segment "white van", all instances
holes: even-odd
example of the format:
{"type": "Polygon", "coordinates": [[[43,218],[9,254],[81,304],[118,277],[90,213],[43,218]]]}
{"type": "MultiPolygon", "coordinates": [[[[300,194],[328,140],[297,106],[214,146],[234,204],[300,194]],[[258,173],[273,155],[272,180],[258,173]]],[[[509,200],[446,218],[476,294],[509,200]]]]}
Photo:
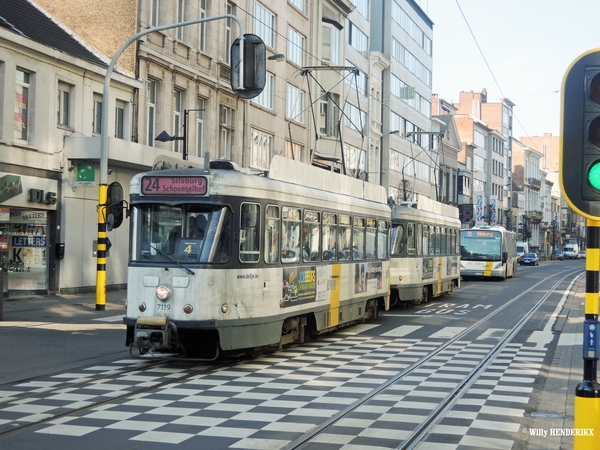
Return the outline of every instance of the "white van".
{"type": "Polygon", "coordinates": [[[518,242],[516,243],[517,247],[517,254],[519,260],[524,254],[529,252],[528,242],[518,242]]]}
{"type": "Polygon", "coordinates": [[[563,250],[564,258],[567,259],[577,259],[579,254],[579,249],[578,244],[568,243],[570,244],[566,244],[563,250]]]}

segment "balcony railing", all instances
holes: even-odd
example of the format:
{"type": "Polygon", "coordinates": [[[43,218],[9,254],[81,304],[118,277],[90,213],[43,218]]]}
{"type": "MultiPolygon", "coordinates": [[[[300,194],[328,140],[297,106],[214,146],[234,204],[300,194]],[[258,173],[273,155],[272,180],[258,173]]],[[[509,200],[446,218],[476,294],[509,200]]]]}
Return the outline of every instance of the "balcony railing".
{"type": "Polygon", "coordinates": [[[536,178],[531,177],[527,179],[528,183],[529,184],[533,186],[540,187],[541,187],[541,180],[536,178]]]}

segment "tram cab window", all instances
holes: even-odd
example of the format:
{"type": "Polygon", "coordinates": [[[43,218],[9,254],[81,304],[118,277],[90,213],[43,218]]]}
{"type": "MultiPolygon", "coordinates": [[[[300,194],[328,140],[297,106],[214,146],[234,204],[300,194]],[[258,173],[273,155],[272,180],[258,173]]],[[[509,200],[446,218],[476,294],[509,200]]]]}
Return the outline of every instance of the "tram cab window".
{"type": "Polygon", "coordinates": [[[275,263],[278,261],[280,238],[280,233],[279,206],[270,205],[266,207],[265,228],[265,234],[264,239],[265,243],[264,258],[266,263],[275,263]]]}
{"type": "Polygon", "coordinates": [[[408,223],[407,226],[406,233],[407,231],[406,242],[406,254],[409,256],[414,256],[416,251],[415,248],[415,224],[413,223],[408,223]]]}
{"type": "Polygon", "coordinates": [[[325,212],[323,213],[322,232],[322,261],[334,261],[336,258],[337,227],[337,218],[335,214],[325,212]]]}
{"type": "Polygon", "coordinates": [[[352,235],[351,224],[351,220],[350,215],[340,214],[339,218],[338,237],[338,260],[343,261],[351,259],[351,239],[352,235]]]}
{"type": "Polygon", "coordinates": [[[381,260],[387,259],[388,243],[388,223],[383,220],[378,220],[377,247],[377,258],[381,260]]]}
{"type": "Polygon", "coordinates": [[[363,218],[354,217],[352,237],[352,260],[364,260],[365,233],[365,219],[363,218]]]}
{"type": "Polygon", "coordinates": [[[251,203],[245,203],[241,205],[240,226],[240,233],[239,256],[241,262],[258,262],[260,257],[259,239],[260,233],[260,205],[251,203]]]}
{"type": "Polygon", "coordinates": [[[282,233],[281,237],[282,241],[281,259],[283,263],[296,263],[300,261],[300,255],[301,251],[300,246],[300,241],[301,237],[300,233],[301,223],[301,210],[297,208],[287,207],[282,207],[282,233]]]}
{"type": "Polygon", "coordinates": [[[230,255],[230,222],[231,212],[225,207],[201,204],[173,205],[155,204],[133,205],[132,224],[131,253],[131,261],[192,263],[203,262],[226,262],[230,255]]]}
{"type": "Polygon", "coordinates": [[[376,259],[376,249],[377,227],[377,220],[370,218],[366,218],[366,232],[365,249],[365,253],[366,259],[376,259]]]}
{"type": "Polygon", "coordinates": [[[320,212],[309,210],[305,210],[304,217],[302,241],[302,248],[303,260],[304,262],[317,261],[319,260],[320,236],[320,212]]]}
{"type": "Polygon", "coordinates": [[[391,230],[390,243],[390,252],[392,256],[402,256],[404,249],[404,224],[394,224],[391,230]]]}

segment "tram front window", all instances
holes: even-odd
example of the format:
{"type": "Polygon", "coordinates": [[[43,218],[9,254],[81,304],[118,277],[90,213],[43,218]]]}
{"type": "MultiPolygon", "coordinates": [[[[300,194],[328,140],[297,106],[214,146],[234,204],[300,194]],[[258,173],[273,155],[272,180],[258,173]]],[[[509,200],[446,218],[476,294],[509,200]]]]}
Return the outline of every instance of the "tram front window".
{"type": "Polygon", "coordinates": [[[214,207],[190,204],[184,205],[142,204],[133,206],[132,223],[132,261],[155,262],[175,261],[179,263],[191,263],[204,262],[221,263],[229,260],[230,254],[231,213],[227,207],[214,207]]]}

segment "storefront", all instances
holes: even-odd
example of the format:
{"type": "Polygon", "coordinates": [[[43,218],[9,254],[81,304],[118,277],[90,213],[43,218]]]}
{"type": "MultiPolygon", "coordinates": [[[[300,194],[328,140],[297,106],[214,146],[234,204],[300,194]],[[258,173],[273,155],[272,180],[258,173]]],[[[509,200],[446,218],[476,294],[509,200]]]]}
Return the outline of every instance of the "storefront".
{"type": "Polygon", "coordinates": [[[0,172],[0,266],[3,270],[3,295],[38,294],[47,294],[54,284],[50,268],[54,267],[55,234],[51,230],[57,228],[56,221],[58,198],[58,180],[0,172]],[[49,253],[52,248],[53,254],[49,253]]]}

